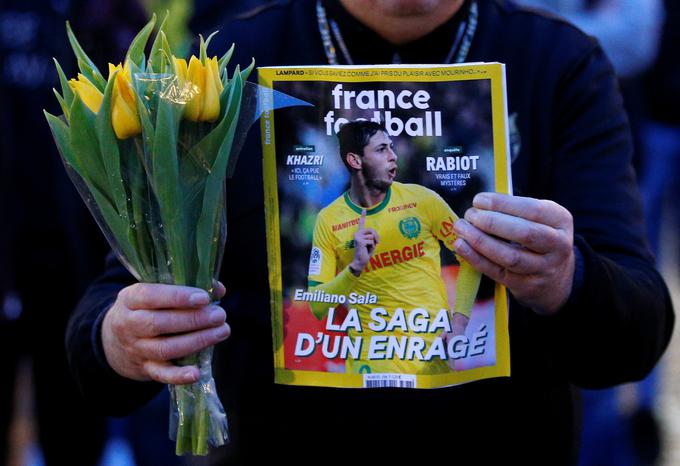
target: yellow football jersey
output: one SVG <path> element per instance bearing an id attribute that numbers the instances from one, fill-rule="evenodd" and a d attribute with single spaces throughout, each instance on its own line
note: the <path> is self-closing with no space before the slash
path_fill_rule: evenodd
<path id="1" fill-rule="evenodd" d="M 430 374 L 450 371 L 446 362 L 436 358 L 429 362 L 407 357 L 403 359 L 393 355 L 401 353 L 399 347 L 385 354 L 386 359 L 368 360 L 369 342 L 372 336 L 395 336 L 394 345 L 405 336 L 422 337 L 428 348 L 442 330 L 416 332 L 396 322 L 389 331 L 374 332 L 367 323 L 372 322 L 371 311 L 376 308 L 384 308 L 388 315 L 383 317 L 388 323 L 400 308 L 407 318 L 414 309 L 424 309 L 432 320 L 443 309 L 449 310 L 445 287 L 441 276 L 440 241 L 452 251 L 455 238 L 454 223 L 458 218 L 445 201 L 435 192 L 420 185 L 394 182 L 388 190 L 383 201 L 367 209 L 365 227 L 375 229 L 379 236 L 379 242 L 372 256 L 348 295 L 352 295 L 354 299 L 348 299 L 347 309 L 357 309 L 362 325 L 362 332 L 348 330 L 350 336 L 363 336 L 360 360 L 347 359 L 346 371 L 356 373 L 385 373 Z M 319 212 L 315 227 L 308 279 L 310 287 L 329 282 L 354 259 L 354 240 L 363 208 L 353 203 L 347 192 Z M 370 301 L 370 295 L 375 295 L 375 302 Z"/>

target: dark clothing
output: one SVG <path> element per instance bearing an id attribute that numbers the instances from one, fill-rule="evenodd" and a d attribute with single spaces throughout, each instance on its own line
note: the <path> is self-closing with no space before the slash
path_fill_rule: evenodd
<path id="1" fill-rule="evenodd" d="M 86 466 L 97 464 L 105 439 L 105 418 L 84 407 L 76 385 L 70 374 L 64 344 L 67 322 L 76 303 L 90 282 L 102 272 L 107 248 L 96 225 L 67 175 L 52 139 L 42 109 L 58 114 L 59 106 L 51 89 L 59 84 L 52 57 L 58 57 L 67 75 L 74 75 L 75 61 L 67 40 L 64 24 L 69 15 L 78 16 L 77 2 L 47 2 L 36 0 L 9 0 L 0 2 L 0 173 L 0 352 L 3 356 L 4 368 L 0 398 L 0 464 L 5 458 L 6 428 L 11 420 L 16 374 L 22 360 L 30 357 L 37 438 L 46 466 L 68 463 Z"/>
<path id="2" fill-rule="evenodd" d="M 649 117 L 654 120 L 666 124 L 676 126 L 680 125 L 680 75 L 680 61 L 678 57 L 678 49 L 680 45 L 680 5 L 677 1 L 665 0 L 664 5 L 666 11 L 664 28 L 662 33 L 658 56 L 656 61 L 646 76 L 646 89 L 647 93 Z"/>
<path id="3" fill-rule="evenodd" d="M 262 170 L 258 131 L 252 130 L 229 186 L 228 241 L 221 277 L 229 291 L 224 303 L 233 335 L 218 347 L 214 368 L 231 426 L 232 444 L 216 453 L 238 462 L 252 462 L 273 452 L 298 461 L 319 461 L 325 457 L 405 462 L 411 455 L 425 461 L 441 458 L 464 465 L 468 455 L 483 463 L 493 453 L 522 463 L 567 464 L 575 459 L 578 424 L 573 386 L 600 387 L 642 378 L 654 365 L 669 342 L 674 318 L 668 292 L 645 245 L 638 196 L 630 163 L 632 152 L 628 126 L 613 70 L 596 42 L 561 20 L 535 15 L 502 0 L 479 0 L 479 23 L 467 60 L 506 62 L 509 114 L 515 114 L 522 145 L 512 167 L 515 194 L 555 200 L 572 212 L 583 271 L 582 284 L 556 316 L 542 318 L 511 299 L 510 320 L 512 376 L 437 390 L 357 390 L 274 385 L 263 205 Z M 72 321 L 69 344 L 74 372 L 90 400 L 108 412 L 122 414 L 144 403 L 161 385 L 126 381 L 115 375 L 103 360 L 97 319 L 132 276 L 112 260 L 106 275 L 91 286 Z M 237 42 L 237 61 L 244 65 L 253 54 L 260 65 L 314 65 L 326 63 L 312 0 L 283 2 L 218 28 L 228 33 L 215 37 L 215 51 Z M 388 58 L 398 51 L 404 62 L 424 62 L 444 59 L 424 39 L 422 51 L 389 50 Z M 359 52 L 366 40 L 381 41 L 375 36 L 358 43 L 345 34 L 349 50 L 364 58 L 365 51 Z M 341 29 L 356 27 L 338 19 Z"/>

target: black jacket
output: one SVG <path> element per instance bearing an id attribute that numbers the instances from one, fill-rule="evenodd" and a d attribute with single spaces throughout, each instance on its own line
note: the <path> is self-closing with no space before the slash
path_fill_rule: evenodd
<path id="1" fill-rule="evenodd" d="M 522 460 L 520 464 L 567 464 L 575 458 L 578 425 L 574 386 L 600 387 L 643 378 L 658 360 L 670 339 L 674 316 L 668 292 L 645 245 L 639 201 L 631 161 L 632 149 L 628 126 L 612 68 L 597 43 L 564 21 L 531 13 L 502 0 L 479 0 L 480 16 L 467 61 L 497 61 L 506 63 L 509 113 L 516 116 L 518 153 L 512 167 L 515 194 L 550 199 L 566 207 L 574 216 L 580 279 L 566 306 L 554 317 L 540 317 L 511 299 L 510 320 L 512 376 L 438 390 L 359 390 L 274 385 L 263 207 L 262 169 L 258 130 L 252 130 L 233 179 L 229 181 L 228 240 L 221 276 L 229 291 L 224 303 L 233 335 L 218 348 L 213 366 L 231 425 L 232 444 L 217 454 L 246 463 L 271 452 L 303 462 L 323 460 L 315 452 L 333 458 L 395 460 L 403 463 L 411 456 L 420 460 L 442 459 L 453 462 L 470 457 L 483 464 L 490 454 Z M 158 384 L 126 381 L 114 374 L 102 358 L 98 326 L 104 309 L 133 278 L 113 260 L 105 276 L 92 285 L 72 318 L 68 341 L 73 369 L 88 398 L 101 408 L 121 415 L 143 403 L 160 388 Z M 326 64 L 312 0 L 282 1 L 227 23 L 215 40 L 215 51 L 237 42 L 237 61 L 247 63 L 255 55 L 259 65 Z M 400 50 L 406 62 L 437 60 L 438 43 L 425 39 L 421 49 Z M 360 50 L 371 40 L 381 46 L 375 57 L 381 57 L 388 45 L 370 34 L 359 43 L 348 40 L 348 48 Z M 362 28 L 346 21 L 342 28 Z"/>

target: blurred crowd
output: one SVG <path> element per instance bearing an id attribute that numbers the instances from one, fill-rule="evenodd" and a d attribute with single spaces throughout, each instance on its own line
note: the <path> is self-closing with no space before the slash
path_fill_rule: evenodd
<path id="1" fill-rule="evenodd" d="M 109 248 L 64 170 L 42 113 L 43 108 L 55 114 L 59 113 L 52 89 L 59 86 L 52 58 L 58 59 L 67 76 L 76 76 L 76 64 L 63 27 L 68 18 L 87 52 L 100 69 L 107 69 L 107 61 L 121 61 L 130 41 L 152 13 L 174 12 L 168 34 L 175 50 L 186 51 L 196 46 L 193 37 L 199 33 L 209 32 L 229 16 L 243 13 L 270 2 L 266 0 L 4 0 L 0 3 L 0 352 L 6 365 L 0 386 L 0 464 L 10 461 L 10 454 L 21 455 L 16 444 L 10 443 L 10 427 L 16 414 L 17 374 L 29 367 L 36 442 L 44 464 L 99 465 L 106 444 L 114 437 L 127 438 L 136 464 L 181 464 L 166 436 L 168 401 L 165 395 L 153 401 L 146 411 L 119 421 L 97 417 L 79 398 L 78 390 L 69 376 L 63 341 L 70 312 L 88 284 L 102 269 Z M 533 8 L 546 9 L 565 18 L 600 40 L 619 76 L 637 147 L 636 160 L 650 243 L 658 257 L 665 252 L 660 239 L 661 220 L 674 218 L 676 228 L 680 228 L 680 8 L 675 0 L 520 0 Z M 660 380 L 665 368 L 659 367 L 636 388 L 633 402 L 621 403 L 623 388 L 582 393 L 584 407 L 581 465 L 656 465 L 663 447 L 661 431 L 656 415 Z M 20 456 L 14 456 L 11 464 L 20 465 Z"/>

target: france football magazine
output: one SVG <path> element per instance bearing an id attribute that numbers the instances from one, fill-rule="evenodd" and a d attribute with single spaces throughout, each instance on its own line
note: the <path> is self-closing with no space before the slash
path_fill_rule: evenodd
<path id="1" fill-rule="evenodd" d="M 507 292 L 504 287 L 483 276 L 456 256 L 454 222 L 464 215 L 476 193 L 490 191 L 512 194 L 511 184 L 504 65 L 497 62 L 453 65 L 407 65 L 288 67 L 260 67 L 259 74 L 264 111 L 261 117 L 268 258 L 276 383 L 286 384 L 354 388 L 435 388 L 510 375 Z M 292 97 L 308 104 L 272 110 L 277 96 Z"/>

